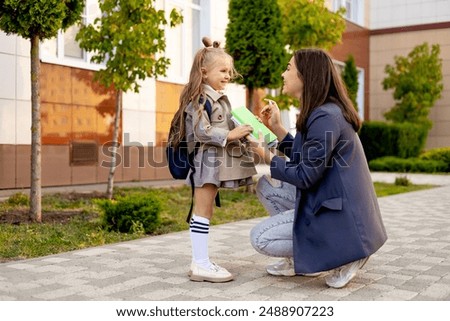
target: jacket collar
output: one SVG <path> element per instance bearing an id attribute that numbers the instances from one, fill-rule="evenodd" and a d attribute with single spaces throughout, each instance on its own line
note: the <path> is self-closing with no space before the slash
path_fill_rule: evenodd
<path id="1" fill-rule="evenodd" d="M 220 93 L 216 91 L 210 86 L 206 84 L 203 84 L 203 89 L 204 87 L 205 94 L 213 100 L 213 102 L 217 102 L 224 94 Z"/>

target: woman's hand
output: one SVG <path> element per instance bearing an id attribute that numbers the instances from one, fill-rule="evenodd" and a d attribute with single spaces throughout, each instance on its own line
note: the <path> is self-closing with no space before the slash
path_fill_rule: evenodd
<path id="1" fill-rule="evenodd" d="M 240 139 L 249 135 L 253 130 L 253 128 L 249 125 L 240 125 L 229 131 L 227 138 L 228 141 L 231 141 Z"/>
<path id="2" fill-rule="evenodd" d="M 287 135 L 287 130 L 283 126 L 281 120 L 281 116 L 279 108 L 274 100 L 264 99 L 270 103 L 263 107 L 261 111 L 259 119 L 261 120 L 263 124 L 267 126 L 277 137 L 280 141 Z"/>
<path id="3" fill-rule="evenodd" d="M 260 113 L 260 117 L 259 117 L 265 126 L 266 125 L 271 131 L 274 127 L 281 126 L 281 120 L 280 111 L 275 101 L 267 99 L 264 100 L 268 101 L 268 105 L 265 105 L 262 109 Z"/>

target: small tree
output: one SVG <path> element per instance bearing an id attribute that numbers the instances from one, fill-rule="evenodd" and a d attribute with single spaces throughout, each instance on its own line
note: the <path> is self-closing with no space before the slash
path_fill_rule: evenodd
<path id="1" fill-rule="evenodd" d="M 443 89 L 442 78 L 442 61 L 439 57 L 440 51 L 440 46 L 436 44 L 431 46 L 431 50 L 427 42 L 417 46 L 409 53 L 407 57 L 395 56 L 395 66 L 388 65 L 384 68 L 388 76 L 382 82 L 384 91 L 385 90 L 394 88 L 393 96 L 396 102 L 395 106 L 385 114 L 386 119 L 395 122 L 408 122 L 421 123 L 431 128 L 432 123 L 428 118 L 429 111 L 437 99 L 441 98 L 441 93 Z"/>
<path id="2" fill-rule="evenodd" d="M 0 29 L 7 34 L 16 34 L 31 41 L 30 57 L 31 63 L 31 111 L 32 115 L 31 136 L 31 171 L 30 206 L 30 218 L 41 223 L 41 127 L 40 92 L 39 79 L 40 75 L 39 42 L 43 40 L 55 37 L 60 29 L 64 30 L 75 23 L 80 20 L 84 2 L 83 0 L 68 0 L 64 1 L 56 0 L 31 0 L 27 1 L 17 0 L 0 0 Z"/>
<path id="3" fill-rule="evenodd" d="M 279 5 L 282 17 L 282 29 L 284 37 L 284 44 L 289 50 L 290 54 L 295 50 L 308 47 L 316 47 L 325 49 L 329 49 L 341 40 L 342 34 L 345 29 L 345 21 L 343 17 L 346 9 L 342 8 L 335 13 L 328 10 L 324 3 L 324 0 L 310 1 L 312 0 L 278 0 Z M 277 94 L 275 97 L 271 96 L 267 96 L 277 102 L 278 106 L 282 109 L 288 109 L 293 105 L 298 105 L 299 102 L 283 94 Z"/>
<path id="4" fill-rule="evenodd" d="M 356 101 L 358 90 L 359 85 L 358 84 L 358 73 L 353 55 L 349 55 L 347 60 L 345 62 L 345 66 L 342 73 L 342 77 L 344 82 L 350 98 L 356 110 L 358 110 L 357 101 Z"/>
<path id="5" fill-rule="evenodd" d="M 267 87 L 272 88 L 280 87 L 281 81 L 281 73 L 287 62 L 284 47 L 284 40 L 282 36 L 282 29 L 280 11 L 276 0 L 258 0 L 252 1 L 234 0 L 230 0 L 228 14 L 229 22 L 226 31 L 226 49 L 235 58 L 235 66 L 237 70 L 243 77 L 236 81 L 243 84 L 248 88 L 248 94 L 247 107 L 252 111 L 254 106 L 253 97 L 254 89 Z"/>
<path id="6" fill-rule="evenodd" d="M 298 0 L 294 1 L 290 0 L 278 0 L 282 14 L 283 32 L 286 44 L 291 50 L 295 50 L 307 47 L 316 47 L 325 49 L 329 49 L 341 41 L 341 38 L 346 26 L 343 16 L 345 9 L 341 8 L 336 12 L 331 12 L 325 5 L 324 0 Z"/>
<path id="7" fill-rule="evenodd" d="M 112 145 L 112 156 L 106 194 L 110 200 L 113 194 L 114 174 L 115 172 L 122 98 L 122 93 L 131 89 L 138 93 L 140 88 L 138 81 L 153 76 L 164 75 L 170 62 L 168 58 L 157 55 L 164 52 L 166 45 L 164 35 L 164 26 L 168 24 L 163 10 L 155 10 L 154 0 L 105 0 L 99 3 L 102 16 L 94 20 L 93 24 L 82 27 L 77 35 L 76 39 L 80 42 L 80 47 L 94 53 L 91 62 L 100 63 L 106 62 L 106 67 L 95 73 L 95 80 L 106 87 L 114 86 L 117 91 L 116 98 L 116 106 Z M 173 27 L 182 22 L 182 17 L 175 9 L 170 12 L 170 26 Z"/>

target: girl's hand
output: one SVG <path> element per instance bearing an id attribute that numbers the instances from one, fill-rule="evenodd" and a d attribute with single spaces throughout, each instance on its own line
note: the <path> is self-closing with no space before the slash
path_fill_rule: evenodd
<path id="1" fill-rule="evenodd" d="M 233 129 L 228 133 L 227 140 L 230 141 L 237 140 L 247 136 L 253 131 L 253 128 L 249 125 L 239 125 Z"/>
<path id="2" fill-rule="evenodd" d="M 274 155 L 267 147 L 267 145 L 264 140 L 263 136 L 261 132 L 259 132 L 258 135 L 258 139 L 254 138 L 252 135 L 248 135 L 246 138 L 249 148 L 263 160 L 265 164 L 270 164 L 271 160 Z"/>

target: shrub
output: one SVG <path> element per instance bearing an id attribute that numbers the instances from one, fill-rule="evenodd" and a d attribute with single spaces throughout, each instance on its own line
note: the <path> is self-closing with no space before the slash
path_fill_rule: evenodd
<path id="1" fill-rule="evenodd" d="M 386 156 L 369 161 L 369 166 L 370 170 L 376 171 L 399 172 L 422 172 L 429 173 L 440 172 L 444 172 L 447 166 L 447 164 L 441 161 L 431 160 L 426 160 L 418 158 L 409 158 L 405 159 L 391 156 Z"/>
<path id="2" fill-rule="evenodd" d="M 358 81 L 358 70 L 357 70 L 354 57 L 350 54 L 345 62 L 345 66 L 342 72 L 342 78 L 347 89 L 348 95 L 354 106 L 356 110 L 358 110 L 357 101 L 357 96 L 359 84 Z"/>
<path id="3" fill-rule="evenodd" d="M 446 163 L 447 165 L 446 172 L 450 172 L 450 147 L 444 147 L 442 148 L 437 148 L 429 150 L 425 152 L 419 156 L 420 159 L 429 160 L 441 161 Z"/>
<path id="4" fill-rule="evenodd" d="M 110 230 L 114 230 L 125 233 L 142 232 L 151 233 L 160 225 L 160 215 L 161 205 L 159 200 L 153 195 L 135 194 L 136 195 L 121 196 L 114 200 L 95 200 L 95 202 L 102 210 L 102 214 L 103 225 Z"/>
<path id="5" fill-rule="evenodd" d="M 30 202 L 29 198 L 28 196 L 24 194 L 19 192 L 14 194 L 7 199 L 7 203 L 10 205 L 15 206 L 29 206 Z"/>
<path id="6" fill-rule="evenodd" d="M 408 176 L 398 176 L 400 177 L 396 177 L 395 180 L 394 184 L 398 186 L 407 186 L 411 185 L 411 181 L 406 177 Z"/>
<path id="7" fill-rule="evenodd" d="M 425 144 L 428 132 L 428 127 L 419 124 L 407 123 L 398 123 L 398 124 L 374 121 L 372 122 L 364 122 L 359 135 L 368 161 L 385 156 L 394 156 L 404 158 L 417 157 L 422 150 Z"/>

